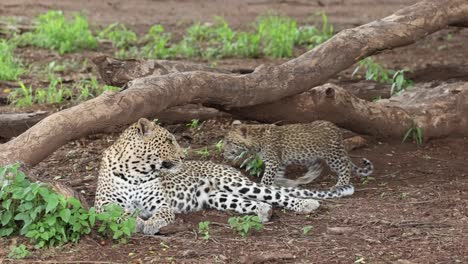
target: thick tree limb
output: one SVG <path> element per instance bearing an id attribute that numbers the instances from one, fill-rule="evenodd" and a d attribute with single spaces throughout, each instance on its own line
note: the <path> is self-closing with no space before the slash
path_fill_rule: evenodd
<path id="1" fill-rule="evenodd" d="M 369 134 L 382 138 L 394 138 L 401 139 L 410 127 L 421 127 L 424 140 L 448 135 L 455 136 L 462 136 L 468 134 L 468 83 L 460 82 L 431 87 L 430 83 L 418 85 L 397 96 L 375 102 L 371 102 L 357 98 L 341 87 L 331 84 L 326 84 L 312 89 L 308 92 L 272 103 L 236 109 L 231 112 L 248 118 L 266 122 L 274 122 L 282 120 L 287 120 L 291 122 L 309 122 L 321 119 L 325 119 L 358 133 Z"/>
<path id="2" fill-rule="evenodd" d="M 276 67 L 258 67 L 253 73 L 238 76 L 227 74 L 199 71 L 167 74 L 159 77 L 147 77 L 134 80 L 129 82 L 126 90 L 119 93 L 106 93 L 99 97 L 76 106 L 51 115 L 13 140 L 0 146 L 0 163 L 8 163 L 18 160 L 31 165 L 35 164 L 69 141 L 93 133 L 100 132 L 111 126 L 128 124 L 135 121 L 139 118 L 152 116 L 171 106 L 182 105 L 191 102 L 220 106 L 226 109 L 249 106 L 276 101 L 281 98 L 298 94 L 325 82 L 329 78 L 363 58 L 382 50 L 408 45 L 425 36 L 452 24 L 462 23 L 468 21 L 468 0 L 434 1 L 426 0 L 401 10 L 390 16 L 352 29 L 343 30 L 328 41 L 297 58 Z"/>
<path id="3" fill-rule="evenodd" d="M 42 111 L 37 112 L 29 113 L 18 113 L 4 114 L 0 114 L 0 138 L 10 138 L 18 135 L 25 131 L 44 118 L 48 115 L 48 112 Z"/>

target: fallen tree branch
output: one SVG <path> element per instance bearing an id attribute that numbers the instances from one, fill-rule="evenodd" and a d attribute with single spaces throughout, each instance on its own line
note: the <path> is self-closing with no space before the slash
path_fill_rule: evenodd
<path id="1" fill-rule="evenodd" d="M 346 90 L 336 85 L 328 84 L 314 88 L 307 92 L 302 94 L 271 103 L 233 110 L 232 113 L 255 120 L 266 122 L 275 122 L 281 120 L 287 120 L 291 122 L 309 122 L 322 119 L 326 119 L 340 126 L 362 134 L 370 134 L 382 138 L 391 138 L 402 139 L 404 134 L 412 127 L 417 127 L 421 128 L 424 140 L 445 136 L 465 136 L 468 132 L 468 83 L 464 82 L 443 84 L 433 88 L 430 83 L 421 84 L 414 87 L 398 96 L 394 96 L 389 99 L 383 99 L 376 102 L 371 102 L 357 98 Z"/>
<path id="2" fill-rule="evenodd" d="M 468 20 L 468 2 L 464 0 L 438 1 L 425 0 L 401 10 L 385 18 L 355 28 L 343 30 L 328 41 L 297 58 L 275 67 L 259 66 L 252 74 L 238 75 L 201 71 L 174 73 L 155 77 L 150 76 L 133 80 L 126 85 L 127 89 L 118 93 L 107 92 L 98 97 L 71 108 L 52 114 L 16 138 L 0 146 L 0 164 L 21 161 L 30 165 L 38 163 L 58 148 L 71 140 L 102 131 L 111 126 L 130 124 L 141 117 L 150 117 L 170 107 L 190 103 L 202 103 L 224 109 L 243 107 L 272 102 L 282 98 L 302 93 L 317 85 L 324 83 L 327 79 L 365 57 L 380 51 L 410 44 L 421 38 L 452 24 L 463 23 Z"/>
<path id="3" fill-rule="evenodd" d="M 18 135 L 25 131 L 44 118 L 48 115 L 48 112 L 42 111 L 30 113 L 16 113 L 0 114 L 0 138 L 10 138 Z"/>

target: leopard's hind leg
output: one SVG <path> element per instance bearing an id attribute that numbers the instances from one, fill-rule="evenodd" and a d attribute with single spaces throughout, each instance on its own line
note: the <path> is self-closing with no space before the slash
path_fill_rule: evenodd
<path id="1" fill-rule="evenodd" d="M 323 158 L 332 171 L 336 173 L 338 179 L 335 187 L 348 185 L 350 181 L 351 171 L 351 162 L 343 146 L 341 150 L 334 151 Z"/>
<path id="2" fill-rule="evenodd" d="M 208 195 L 206 203 L 210 208 L 212 208 L 223 211 L 230 210 L 234 211 L 240 214 L 255 214 L 259 217 L 262 222 L 268 222 L 271 216 L 272 212 L 272 206 L 266 203 L 258 201 L 247 199 L 238 195 L 223 191 L 213 191 Z"/>
<path id="3" fill-rule="evenodd" d="M 244 177 L 240 176 L 233 176 L 228 178 L 219 178 L 216 183 L 217 189 L 248 199 L 270 204 L 271 205 L 281 207 L 301 213 L 309 213 L 315 210 L 319 207 L 319 202 L 316 200 L 306 198 L 314 198 L 312 190 L 308 192 L 309 195 L 302 198 L 294 197 L 292 192 L 299 189 L 270 186 L 255 183 Z"/>

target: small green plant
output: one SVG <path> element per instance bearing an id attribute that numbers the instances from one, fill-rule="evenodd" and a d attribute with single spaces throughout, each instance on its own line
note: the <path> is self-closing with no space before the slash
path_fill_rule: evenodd
<path id="1" fill-rule="evenodd" d="M 413 124 L 411 126 L 407 131 L 403 137 L 402 142 L 404 142 L 409 138 L 410 134 L 414 142 L 416 142 L 417 145 L 421 145 L 423 141 L 422 128 L 417 126 L 415 122 L 413 120 Z"/>
<path id="2" fill-rule="evenodd" d="M 98 34 L 98 38 L 102 40 L 107 40 L 111 41 L 114 47 L 118 49 L 115 54 L 116 57 L 124 59 L 132 57 L 138 57 L 138 49 L 134 46 L 138 42 L 138 38 L 135 32 L 127 29 L 124 24 L 117 23 L 113 23 L 107 27 Z"/>
<path id="3" fill-rule="evenodd" d="M 107 85 L 100 85 L 96 78 L 94 76 L 89 79 L 85 79 L 81 80 L 76 84 L 74 88 L 76 91 L 78 95 L 77 99 L 79 100 L 77 101 L 84 101 L 98 96 L 106 91 L 119 91 L 120 89 L 121 88 Z"/>
<path id="4" fill-rule="evenodd" d="M 72 90 L 62 86 L 61 78 L 57 78 L 52 80 L 49 84 L 48 88 L 43 88 L 36 89 L 34 101 L 39 104 L 57 104 L 61 103 L 66 99 L 72 98 Z"/>
<path id="5" fill-rule="evenodd" d="M 358 62 L 359 66 L 355 68 L 355 69 L 352 74 L 353 77 L 362 67 L 366 70 L 365 77 L 366 80 L 371 80 L 382 83 L 390 83 L 391 81 L 390 75 L 388 70 L 381 65 L 375 62 L 371 57 L 368 57 Z"/>
<path id="6" fill-rule="evenodd" d="M 332 37 L 334 33 L 334 29 L 332 25 L 328 23 L 328 16 L 324 13 L 320 13 L 322 20 L 322 28 L 320 29 L 314 26 L 307 26 L 301 27 L 297 30 L 295 42 L 300 45 L 308 45 L 309 48 L 313 48 L 321 44 L 326 41 Z"/>
<path id="7" fill-rule="evenodd" d="M 223 139 L 219 140 L 215 145 L 215 149 L 220 153 L 222 153 L 224 150 L 224 143 Z"/>
<path id="8" fill-rule="evenodd" d="M 186 126 L 192 129 L 199 129 L 201 124 L 199 119 L 192 119 L 190 123 L 186 124 Z"/>
<path id="9" fill-rule="evenodd" d="M 202 47 L 202 42 L 206 42 L 211 38 L 212 32 L 212 28 L 207 25 L 203 25 L 199 23 L 196 23 L 188 28 L 187 27 L 186 33 L 181 41 L 177 45 L 173 46 L 177 53 L 183 57 L 192 58 L 201 56 L 202 52 L 201 53 Z"/>
<path id="10" fill-rule="evenodd" d="M 405 72 L 409 72 L 409 70 L 407 69 L 403 69 L 395 72 L 393 75 L 391 83 L 391 88 L 390 93 L 391 95 L 400 93 L 410 86 L 414 83 L 410 80 L 405 78 Z"/>
<path id="11" fill-rule="evenodd" d="M 132 31 L 127 29 L 124 24 L 118 23 L 113 23 L 107 27 L 98 34 L 98 38 L 108 40 L 112 42 L 114 47 L 121 49 L 126 49 L 133 45 L 137 43 L 138 39 L 136 33 Z"/>
<path id="12" fill-rule="evenodd" d="M 23 259 L 30 255 L 30 253 L 29 251 L 24 244 L 20 244 L 19 246 L 14 245 L 10 247 L 10 250 L 8 256 L 9 258 L 18 259 Z"/>
<path id="13" fill-rule="evenodd" d="M 209 230 L 210 232 L 210 221 L 202 221 L 204 222 L 199 222 L 198 227 L 198 233 L 203 235 L 203 237 L 206 241 L 207 240 L 210 238 Z"/>
<path id="14" fill-rule="evenodd" d="M 230 217 L 228 220 L 230 227 L 240 234 L 243 238 L 244 237 L 250 234 L 252 230 L 254 230 L 259 231 L 263 229 L 263 224 L 258 216 L 246 215 L 247 216 L 237 217 Z"/>
<path id="15" fill-rule="evenodd" d="M 202 149 L 197 151 L 196 153 L 203 157 L 204 158 L 208 158 L 210 155 L 210 153 L 207 147 L 205 147 Z"/>
<path id="16" fill-rule="evenodd" d="M 302 230 L 304 235 L 306 235 L 315 227 L 311 225 L 306 225 L 308 226 L 304 226 Z"/>
<path id="17" fill-rule="evenodd" d="M 268 15 L 260 18 L 257 27 L 257 31 L 261 38 L 263 45 L 263 52 L 266 56 L 278 58 L 285 57 L 291 57 L 293 54 L 293 50 L 294 44 L 296 39 L 297 29 L 296 21 L 290 18 L 286 17 L 272 15 Z"/>
<path id="18" fill-rule="evenodd" d="M 3 38 L 0 42 L 0 80 L 9 80 L 13 81 L 18 79 L 18 77 L 22 75 L 25 71 L 22 64 L 20 60 L 15 57 L 14 52 L 15 47 L 12 43 L 8 42 Z"/>
<path id="19" fill-rule="evenodd" d="M 392 95 L 401 92 L 405 90 L 414 83 L 410 80 L 405 78 L 405 72 L 409 72 L 410 70 L 405 68 L 397 71 L 384 68 L 383 66 L 377 63 L 371 58 L 367 57 L 359 62 L 359 66 L 353 71 L 352 76 L 353 76 L 362 68 L 366 69 L 365 78 L 367 80 L 371 80 L 385 84 L 390 84 L 391 86 L 390 94 Z"/>
<path id="20" fill-rule="evenodd" d="M 38 16 L 37 20 L 37 24 L 34 31 L 20 35 L 18 40 L 21 45 L 31 45 L 56 50 L 61 54 L 72 52 L 83 49 L 95 49 L 97 46 L 97 40 L 90 31 L 88 22 L 85 17 L 75 14 L 73 21 L 67 21 L 64 15 L 61 11 L 49 11 L 46 13 Z"/>
<path id="21" fill-rule="evenodd" d="M 146 35 L 144 36 L 142 41 L 146 44 L 142 48 L 140 54 L 141 56 L 146 58 L 161 59 L 167 59 L 175 56 L 175 49 L 170 47 L 171 34 L 165 32 L 163 25 L 153 25 L 150 29 Z"/>
<path id="22" fill-rule="evenodd" d="M 257 154 L 254 155 L 244 160 L 240 166 L 242 168 L 246 167 L 245 168 L 245 169 L 251 176 L 255 176 L 259 177 L 261 174 L 263 170 L 264 165 L 263 161 L 259 155 Z"/>
<path id="23" fill-rule="evenodd" d="M 102 221 L 98 229 L 98 232 L 106 236 L 112 237 L 112 239 L 117 240 L 121 242 L 126 243 L 128 238 L 131 236 L 135 229 L 136 225 L 136 218 L 132 215 L 128 216 L 121 207 L 115 204 L 110 204 L 104 208 L 104 212 L 96 215 L 97 220 Z M 95 214 L 94 208 L 90 208 L 90 215 Z"/>
<path id="24" fill-rule="evenodd" d="M 261 38 L 259 34 L 250 33 L 246 32 L 239 32 L 236 36 L 235 41 L 232 45 L 233 53 L 236 56 L 246 58 L 255 58 L 259 57 L 260 51 L 260 42 Z"/>
<path id="25" fill-rule="evenodd" d="M 69 242 L 78 242 L 83 235 L 89 234 L 96 223 L 96 219 L 102 222 L 98 231 L 105 234 L 109 234 L 116 239 L 129 237 L 135 228 L 136 221 L 134 217 L 125 215 L 122 209 L 116 209 L 115 205 L 110 205 L 101 213 L 97 214 L 94 208 L 87 210 L 83 208 L 79 200 L 58 194 L 42 183 L 31 183 L 23 172 L 19 170 L 19 164 L 0 166 L 0 199 L 1 203 L 0 214 L 0 237 L 15 235 L 23 235 L 31 239 L 37 248 L 60 245 Z M 115 223 L 116 218 L 123 219 L 120 223 Z"/>
<path id="26" fill-rule="evenodd" d="M 34 101 L 34 97 L 33 93 L 32 86 L 26 87 L 23 82 L 19 82 L 20 88 L 13 90 L 9 95 L 9 101 L 14 105 L 18 107 L 27 107 L 33 105 Z"/>

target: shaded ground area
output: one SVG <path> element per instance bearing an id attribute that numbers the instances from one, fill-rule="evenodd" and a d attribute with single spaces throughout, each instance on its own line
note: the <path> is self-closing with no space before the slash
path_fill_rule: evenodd
<path id="1" fill-rule="evenodd" d="M 271 263 L 351 263 L 362 258 L 367 263 L 403 261 L 409 260 L 413 263 L 465 263 L 468 259 L 467 235 L 468 221 L 468 170 L 466 166 L 468 158 L 464 151 L 468 148 L 468 139 L 436 139 L 420 148 L 411 143 L 395 144 L 372 142 L 366 147 L 350 153 L 357 162 L 361 156 L 372 159 L 376 167 L 375 180 L 363 184 L 357 177 L 353 179 L 358 191 L 350 198 L 326 202 L 318 212 L 310 215 L 299 215 L 279 209 L 275 210 L 271 223 L 265 224 L 265 229 L 243 239 L 228 227 L 227 220 L 232 215 L 216 211 L 207 211 L 178 216 L 181 221 L 177 224 L 188 226 L 186 231 L 166 236 L 148 237 L 137 235 L 126 245 L 114 245 L 97 237 L 86 238 L 77 245 L 34 253 L 34 259 L 53 260 L 90 260 L 153 263 L 169 262 L 182 263 L 260 263 L 264 262 Z M 98 135 L 67 144 L 31 171 L 49 179 L 60 176 L 60 181 L 66 182 L 72 179 L 93 177 L 92 181 L 78 187 L 92 202 L 94 194 L 100 153 L 116 139 L 116 135 Z M 204 123 L 200 130 L 191 130 L 184 125 L 173 125 L 167 127 L 176 134 L 183 147 L 192 146 L 191 158 L 203 159 L 194 152 L 200 146 L 213 146 L 222 135 L 230 120 L 211 120 Z M 324 173 L 311 187 L 326 188 L 333 185 L 337 179 Z M 211 221 L 210 233 L 211 239 L 206 241 L 197 232 L 199 221 Z M 307 226 L 314 226 L 309 233 L 304 234 L 302 229 Z M 222 160 L 213 150 L 211 159 Z"/>
<path id="2" fill-rule="evenodd" d="M 277 209 L 265 229 L 243 239 L 227 227 L 228 213 L 208 211 L 178 216 L 187 230 L 173 235 L 152 237 L 137 235 L 127 244 L 121 245 L 102 240 L 97 236 L 86 237 L 77 245 L 68 245 L 58 248 L 35 252 L 27 261 L 109 261 L 121 263 L 354 263 L 468 263 L 468 167 L 468 138 L 434 140 L 422 146 L 401 142 L 381 143 L 369 138 L 369 145 L 351 153 L 356 161 L 363 155 L 375 163 L 375 180 L 364 183 L 354 177 L 357 193 L 350 198 L 327 202 L 316 214 L 300 215 Z M 0 4 L 0 16 L 22 15 L 27 19 L 51 9 L 60 9 L 66 11 L 84 11 L 95 26 L 103 26 L 118 21 L 143 34 L 152 24 L 161 23 L 170 31 L 182 35 L 184 28 L 195 21 L 211 21 L 215 15 L 223 16 L 234 28 L 244 27 L 258 16 L 272 10 L 295 18 L 301 23 L 311 22 L 310 15 L 323 10 L 329 15 L 329 21 L 338 29 L 355 26 L 390 14 L 399 8 L 417 1 L 326 0 L 314 1 L 289 0 L 265 1 L 248 0 L 236 1 L 156 1 L 144 0 L 122 1 L 65 1 L 3 0 Z M 384 52 L 376 56 L 376 60 L 396 69 L 408 67 L 414 71 L 410 76 L 415 82 L 448 82 L 468 79 L 468 66 L 465 60 L 468 55 L 468 29 L 448 28 L 410 46 Z M 94 196 L 100 153 L 116 139 L 116 134 L 99 134 L 69 143 L 30 171 L 43 179 L 55 179 L 66 182 L 72 179 L 92 179 L 77 187 L 92 203 Z M 191 130 L 183 124 L 166 126 L 175 134 L 183 147 L 191 146 L 191 158 L 202 159 L 196 152 L 197 148 L 211 146 L 212 160 L 223 162 L 212 146 L 223 136 L 231 119 L 205 121 L 200 130 Z M 60 56 L 51 51 L 33 48 L 19 49 L 20 56 L 40 69 L 52 60 L 75 59 L 81 64 L 78 69 L 62 72 L 62 78 L 72 80 L 93 74 L 91 66 L 82 65 L 82 60 L 91 58 L 100 52 L 112 53 L 111 48 L 103 46 L 98 50 Z M 354 66 L 330 80 L 349 89 L 376 90 L 380 85 L 350 77 Z M 278 64 L 284 60 L 256 59 L 227 59 L 216 62 L 219 67 L 234 68 L 253 68 L 263 63 Z M 211 239 L 207 241 L 197 235 L 197 226 L 200 221 L 211 221 L 210 233 Z M 335 184 L 335 178 L 325 174 L 309 187 L 327 188 Z M 9 246 L 23 238 L 12 239 L 0 239 L 0 262 L 8 253 Z M 42 84 L 41 76 L 26 76 L 26 83 Z M 0 113 L 19 110 L 0 105 Z M 12 83 L 1 83 L 0 92 L 10 87 Z M 307 234 L 302 233 L 305 226 L 314 226 Z M 299 170 L 291 170 L 290 176 L 296 176 Z"/>

